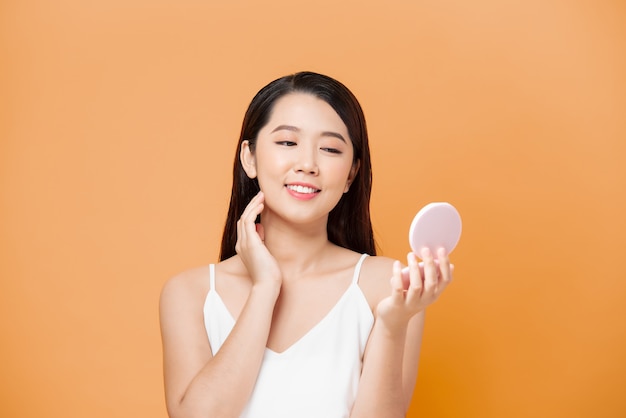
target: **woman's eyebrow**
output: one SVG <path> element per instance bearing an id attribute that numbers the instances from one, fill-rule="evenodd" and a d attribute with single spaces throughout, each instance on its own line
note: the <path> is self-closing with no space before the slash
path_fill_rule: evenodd
<path id="1" fill-rule="evenodd" d="M 345 139 L 340 133 L 329 131 L 324 131 L 321 136 L 326 136 L 335 137 L 339 139 L 345 143 L 347 143 Z"/>
<path id="2" fill-rule="evenodd" d="M 300 130 L 299 128 L 294 126 L 288 125 L 279 125 L 274 129 L 270 132 L 273 133 L 282 130 L 286 130 L 294 132 L 299 132 Z"/>
<path id="3" fill-rule="evenodd" d="M 281 130 L 285 130 L 294 132 L 298 132 L 302 131 L 298 127 L 289 125 L 279 125 L 270 132 L 273 133 Z M 339 133 L 331 131 L 325 131 L 321 133 L 321 136 L 328 136 L 337 138 L 341 140 L 345 143 L 347 143 L 344 137 Z"/>

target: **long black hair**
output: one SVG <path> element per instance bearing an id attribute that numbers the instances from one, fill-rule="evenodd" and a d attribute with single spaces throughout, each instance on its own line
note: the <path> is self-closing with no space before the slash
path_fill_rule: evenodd
<path id="1" fill-rule="evenodd" d="M 234 160 L 233 183 L 230 204 L 221 242 L 220 261 L 236 255 L 235 247 L 237 236 L 236 224 L 248 203 L 259 191 L 258 180 L 249 178 L 243 168 L 240 159 L 241 142 L 248 139 L 251 152 L 255 151 L 257 137 L 260 130 L 267 124 L 276 101 L 285 95 L 297 92 L 311 94 L 329 104 L 338 114 L 347 128 L 353 147 L 353 163 L 359 165 L 359 169 L 349 189 L 329 214 L 327 227 L 328 239 L 333 243 L 360 253 L 377 254 L 370 217 L 369 204 L 372 185 L 372 173 L 367 130 L 363 111 L 357 99 L 348 88 L 338 81 L 328 76 L 311 72 L 299 72 L 273 81 L 261 89 L 252 100 L 245 114 Z"/>

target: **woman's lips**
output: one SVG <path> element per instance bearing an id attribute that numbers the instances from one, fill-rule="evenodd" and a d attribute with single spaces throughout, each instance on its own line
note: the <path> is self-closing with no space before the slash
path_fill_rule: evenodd
<path id="1" fill-rule="evenodd" d="M 289 194 L 296 198 L 300 200 L 309 200 L 317 196 L 317 195 L 321 190 L 316 188 L 314 185 L 304 184 L 287 184 L 286 188 Z"/>

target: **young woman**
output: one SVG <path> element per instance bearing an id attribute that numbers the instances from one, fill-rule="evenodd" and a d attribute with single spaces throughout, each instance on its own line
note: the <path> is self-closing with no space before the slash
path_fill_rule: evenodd
<path id="1" fill-rule="evenodd" d="M 160 309 L 163 345 L 166 404 L 171 418 L 214 417 L 282 418 L 405 417 L 415 385 L 425 308 L 436 299 L 452 279 L 449 260 L 444 252 L 422 254 L 425 265 L 421 274 L 414 254 L 407 255 L 411 283 L 403 283 L 400 262 L 376 255 L 369 210 L 372 175 L 365 119 L 358 101 L 344 85 L 326 75 L 304 72 L 274 80 L 257 93 L 246 112 L 235 158 L 232 197 L 222 240 L 220 263 L 185 272 L 168 281 L 161 294 Z"/>

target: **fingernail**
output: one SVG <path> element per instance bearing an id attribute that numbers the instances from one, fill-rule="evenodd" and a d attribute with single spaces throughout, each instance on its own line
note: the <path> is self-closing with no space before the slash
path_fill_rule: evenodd
<path id="1" fill-rule="evenodd" d="M 446 249 L 442 247 L 438 249 L 438 256 L 440 257 L 444 257 L 446 254 Z"/>
<path id="2" fill-rule="evenodd" d="M 425 247 L 421 249 L 422 258 L 429 257 L 431 256 L 431 252 L 429 248 Z"/>

